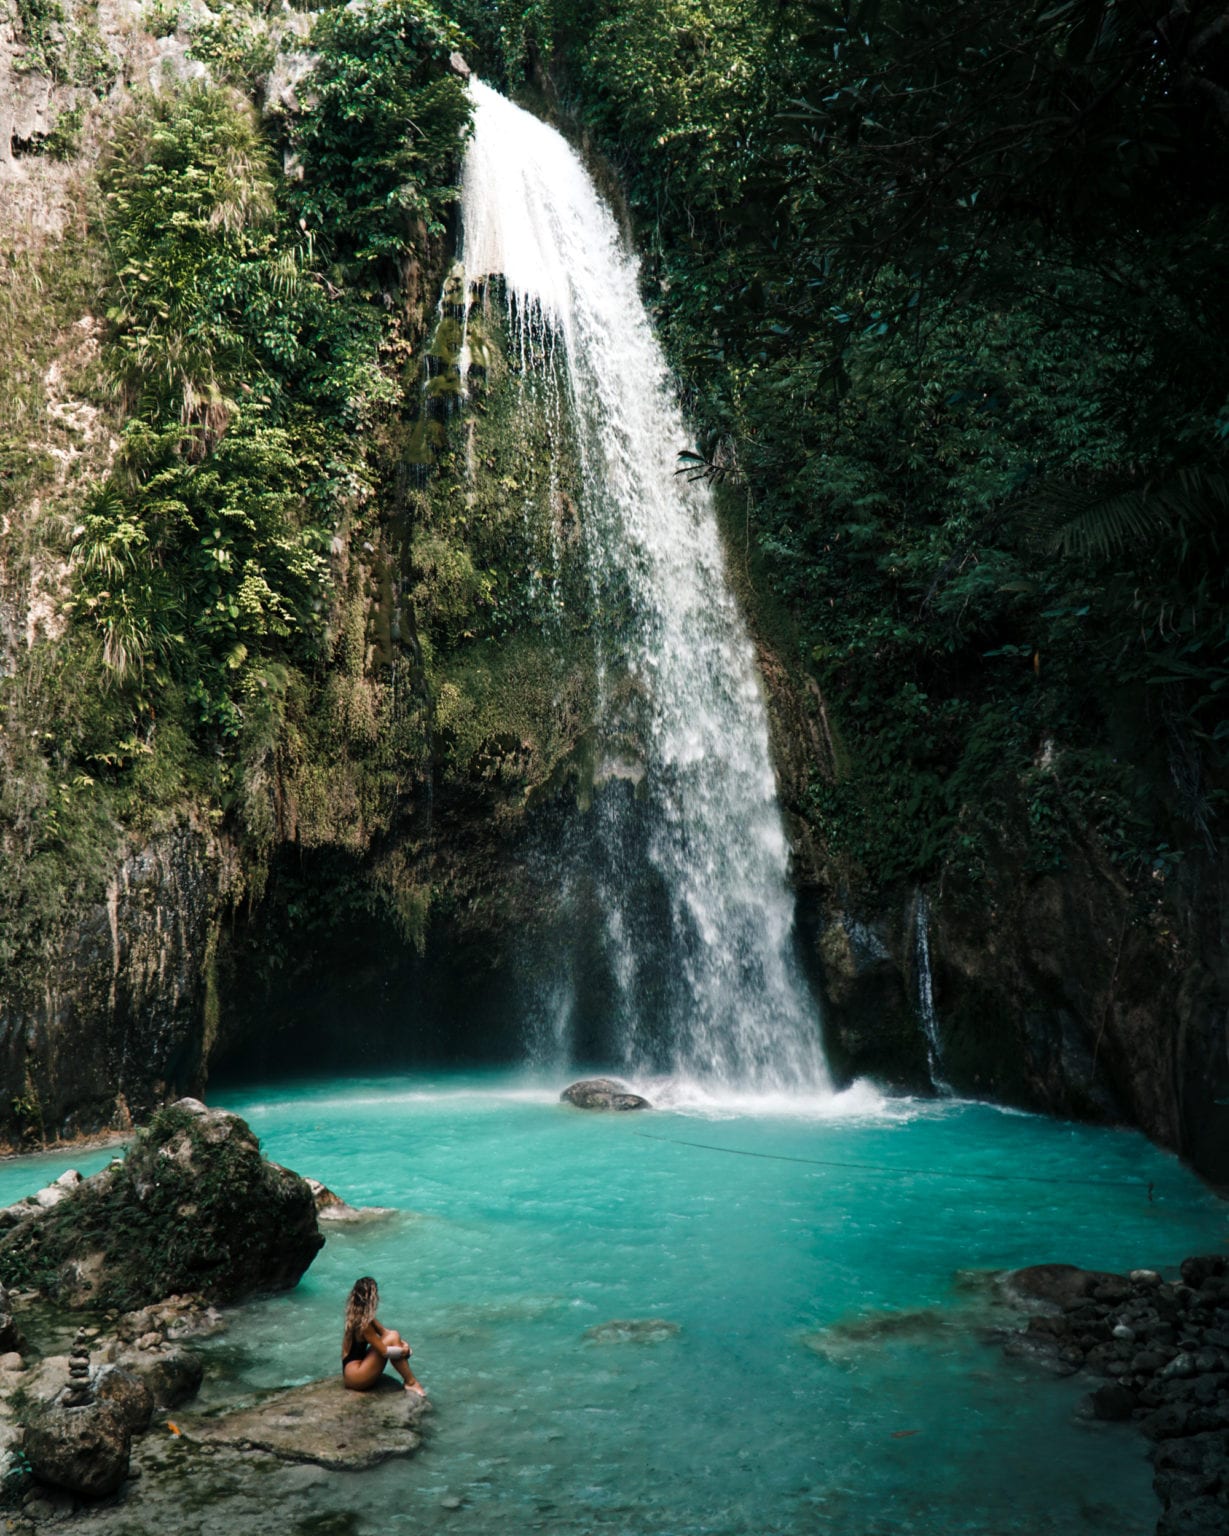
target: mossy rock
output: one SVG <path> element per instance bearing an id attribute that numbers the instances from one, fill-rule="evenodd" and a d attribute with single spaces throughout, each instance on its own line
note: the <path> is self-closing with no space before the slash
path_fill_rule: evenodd
<path id="1" fill-rule="evenodd" d="M 262 1158 L 256 1136 L 240 1117 L 185 1098 L 157 1113 L 123 1160 L 82 1183 L 50 1211 L 27 1218 L 0 1241 L 0 1269 L 12 1283 L 36 1287 L 63 1305 L 137 1308 L 176 1293 L 193 1293 L 213 1302 L 229 1303 L 255 1293 L 287 1289 L 295 1285 L 325 1241 L 318 1230 L 313 1194 L 305 1179 Z"/>

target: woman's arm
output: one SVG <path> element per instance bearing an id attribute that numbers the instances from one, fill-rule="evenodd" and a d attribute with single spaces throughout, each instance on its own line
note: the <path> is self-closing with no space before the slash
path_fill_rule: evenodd
<path id="1" fill-rule="evenodd" d="M 400 1339 L 395 1330 L 386 1329 L 374 1318 L 363 1331 L 362 1337 L 382 1356 L 387 1359 L 404 1359 L 412 1352 Z"/>
<path id="2" fill-rule="evenodd" d="M 385 1342 L 385 1336 L 387 1331 L 380 1326 L 374 1318 L 364 1329 L 361 1336 L 365 1341 L 381 1355 L 387 1357 L 387 1346 Z"/>

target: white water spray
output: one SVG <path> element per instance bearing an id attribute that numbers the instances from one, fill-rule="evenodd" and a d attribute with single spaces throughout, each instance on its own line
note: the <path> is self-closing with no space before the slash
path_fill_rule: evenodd
<path id="1" fill-rule="evenodd" d="M 513 337 L 523 360 L 555 356 L 562 369 L 581 460 L 583 537 L 598 645 L 603 717 L 598 779 L 618 779 L 597 814 L 608 950 L 619 996 L 621 1048 L 629 1071 L 654 1066 L 709 1081 L 771 1089 L 825 1089 L 828 1082 L 815 1009 L 796 965 L 787 848 L 770 760 L 766 714 L 751 643 L 728 585 L 711 496 L 676 476 L 677 452 L 687 435 L 662 356 L 639 297 L 635 265 L 580 159 L 557 132 L 474 80 L 475 129 L 463 173 L 463 266 L 470 285 L 503 276 Z M 642 901 L 646 863 L 658 901 Z"/>

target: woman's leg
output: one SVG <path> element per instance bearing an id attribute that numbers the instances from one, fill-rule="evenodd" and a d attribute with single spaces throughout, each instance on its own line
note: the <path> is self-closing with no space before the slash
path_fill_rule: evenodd
<path id="1" fill-rule="evenodd" d="M 402 1378 L 407 1391 L 415 1392 L 425 1397 L 426 1393 L 410 1368 L 407 1357 L 404 1355 L 398 1358 L 393 1358 L 389 1361 Z M 408 1356 L 408 1349 L 398 1332 L 390 1330 L 383 1335 L 386 1348 L 393 1348 L 405 1351 Z"/>
<path id="2" fill-rule="evenodd" d="M 343 1383 L 350 1390 L 363 1391 L 373 1388 L 384 1370 L 385 1358 L 374 1349 L 370 1349 L 363 1359 L 346 1362 L 343 1368 Z"/>

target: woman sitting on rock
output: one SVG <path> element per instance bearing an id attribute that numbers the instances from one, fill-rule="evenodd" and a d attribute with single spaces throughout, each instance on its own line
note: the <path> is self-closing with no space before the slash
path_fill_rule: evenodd
<path id="1" fill-rule="evenodd" d="M 424 1397 L 426 1393 L 408 1365 L 408 1358 L 412 1351 L 396 1331 L 384 1328 L 375 1317 L 379 1299 L 376 1281 L 370 1277 L 362 1277 L 355 1282 L 347 1302 L 342 1347 L 344 1384 L 352 1390 L 365 1391 L 375 1386 L 389 1362 L 404 1380 L 406 1391 Z"/>

